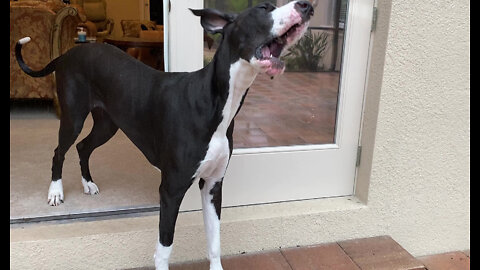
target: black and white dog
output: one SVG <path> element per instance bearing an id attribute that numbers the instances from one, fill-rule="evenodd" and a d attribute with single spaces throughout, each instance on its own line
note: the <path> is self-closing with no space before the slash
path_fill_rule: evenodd
<path id="1" fill-rule="evenodd" d="M 168 262 L 172 247 L 175 226 L 180 205 L 187 190 L 197 179 L 201 191 L 204 221 L 207 238 L 210 269 L 222 269 L 220 258 L 220 218 L 222 194 L 222 183 L 232 151 L 232 136 L 235 116 L 239 110 L 250 86 L 259 72 L 273 77 L 284 72 L 284 64 L 279 58 L 286 49 L 300 39 L 307 29 L 309 20 L 313 13 L 313 6 L 307 1 L 295 1 L 278 8 L 268 3 L 262 3 L 239 14 L 228 14 L 212 9 L 190 10 L 196 15 L 201 17 L 201 24 L 208 33 L 219 33 L 223 35 L 221 43 L 211 63 L 204 68 L 195 72 L 178 72 L 166 73 L 153 69 L 129 56 L 119 49 L 108 44 L 89 44 L 75 47 L 49 63 L 43 70 L 33 71 L 24 63 L 21 53 L 22 45 L 30 41 L 28 37 L 20 40 L 16 46 L 16 58 L 23 71 L 34 77 L 44 76 L 56 71 L 57 93 L 61 110 L 58 147 L 54 151 L 52 170 L 52 179 L 48 193 L 48 204 L 57 205 L 63 202 L 62 170 L 65 154 L 78 137 L 87 116 L 91 111 L 94 123 L 91 133 L 76 145 L 79 155 L 84 193 L 97 194 L 99 189 L 92 179 L 89 169 L 89 158 L 93 150 L 108 141 L 120 128 L 141 151 L 152 165 L 161 171 L 159 237 L 154 257 L 156 269 L 168 269 Z"/>

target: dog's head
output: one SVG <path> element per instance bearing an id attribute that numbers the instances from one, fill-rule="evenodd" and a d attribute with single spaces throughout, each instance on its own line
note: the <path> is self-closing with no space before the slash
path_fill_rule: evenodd
<path id="1" fill-rule="evenodd" d="M 223 36 L 223 42 L 227 42 L 230 50 L 238 57 L 244 59 L 261 72 L 274 76 L 283 72 L 285 65 L 280 59 L 283 53 L 292 45 L 298 41 L 307 29 L 310 18 L 313 14 L 313 8 L 309 1 L 294 1 L 280 7 L 276 7 L 268 2 L 262 3 L 254 7 L 247 9 L 239 14 L 229 14 L 213 9 L 191 10 L 194 14 L 201 17 L 201 23 L 203 28 L 210 33 L 221 33 Z"/>

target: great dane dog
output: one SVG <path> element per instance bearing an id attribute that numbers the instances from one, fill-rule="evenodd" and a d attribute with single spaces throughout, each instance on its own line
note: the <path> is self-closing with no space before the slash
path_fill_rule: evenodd
<path id="1" fill-rule="evenodd" d="M 203 214 L 207 240 L 210 269 L 222 269 L 220 258 L 220 220 L 223 180 L 232 152 L 232 136 L 234 125 L 234 118 L 241 106 L 249 88 L 260 72 L 272 77 L 283 73 L 285 65 L 280 58 L 287 48 L 299 40 L 306 30 L 314 9 L 309 1 L 293 1 L 281 7 L 276 7 L 269 3 L 263 3 L 237 14 L 229 14 L 213 9 L 190 10 L 200 18 L 201 26 L 209 33 L 221 33 L 222 39 L 213 59 L 206 67 L 194 72 L 161 72 L 141 63 L 114 46 L 106 44 L 87 44 L 75 47 L 52 61 L 41 71 L 33 71 L 24 63 L 21 53 L 22 45 L 30 41 L 29 37 L 18 40 L 16 47 L 16 57 L 22 70 L 33 77 L 45 76 L 55 71 L 57 92 L 61 112 L 58 145 L 54 152 L 51 183 L 48 192 L 48 203 L 53 206 L 63 203 L 62 168 L 65 155 L 80 133 L 87 115 L 91 112 L 94 124 L 90 134 L 76 145 L 79 155 L 84 193 L 95 194 L 100 192 L 89 171 L 89 158 L 93 150 L 108 141 L 120 128 L 145 156 L 152 165 L 161 171 L 159 236 L 154 257 L 156 269 L 168 269 L 168 262 L 172 247 L 175 225 L 183 197 L 193 182 L 198 181 L 202 198 Z"/>

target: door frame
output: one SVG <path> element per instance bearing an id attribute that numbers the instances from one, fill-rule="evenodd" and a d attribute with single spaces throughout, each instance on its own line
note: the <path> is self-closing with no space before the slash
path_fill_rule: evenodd
<path id="1" fill-rule="evenodd" d="M 310 199 L 329 197 L 350 196 L 354 194 L 355 186 L 357 153 L 358 149 L 369 59 L 372 17 L 374 0 L 349 0 L 346 26 L 338 100 L 335 140 L 332 144 L 234 149 L 232 157 L 224 180 L 223 203 L 224 207 Z M 203 67 L 203 31 L 197 18 L 188 13 L 188 8 L 203 8 L 203 0 L 173 1 L 171 11 L 164 16 L 170 27 L 165 26 L 168 45 L 176 51 L 165 49 L 168 53 L 169 61 L 165 61 L 170 67 L 169 71 L 192 71 Z M 181 207 L 182 211 L 202 209 L 199 191 L 191 188 L 187 193 Z M 174 32 L 181 32 L 183 26 L 189 28 L 189 35 L 176 36 Z M 186 54 L 191 56 L 187 59 L 200 59 L 196 62 L 182 63 Z M 168 4 L 168 0 L 164 0 L 164 5 Z M 188 48 L 182 47 L 187 42 Z M 186 36 L 189 40 L 181 40 Z"/>

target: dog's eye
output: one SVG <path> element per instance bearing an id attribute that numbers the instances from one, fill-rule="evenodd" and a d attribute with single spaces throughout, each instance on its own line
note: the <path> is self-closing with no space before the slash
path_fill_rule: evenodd
<path id="1" fill-rule="evenodd" d="M 267 2 L 265 3 L 263 3 L 257 6 L 259 8 L 264 10 L 268 12 L 273 11 L 276 7 L 271 4 Z"/>

